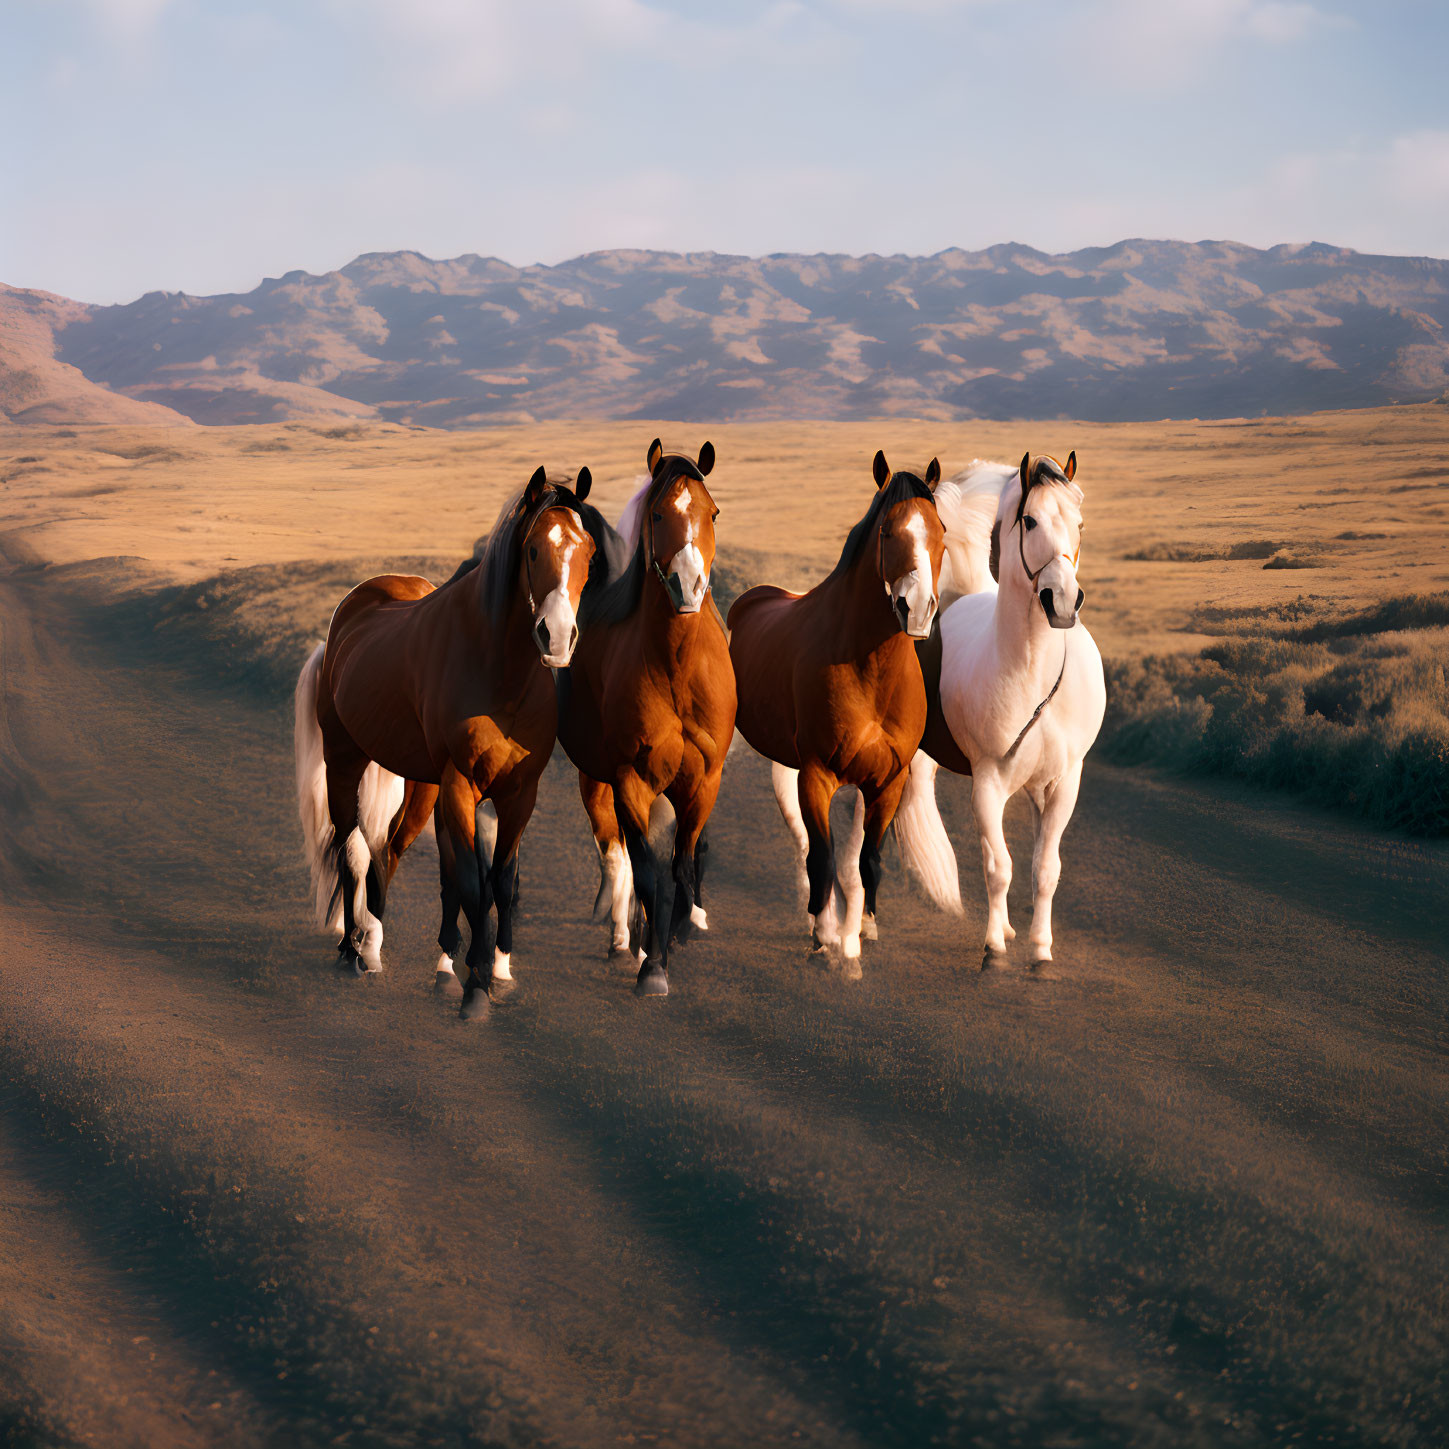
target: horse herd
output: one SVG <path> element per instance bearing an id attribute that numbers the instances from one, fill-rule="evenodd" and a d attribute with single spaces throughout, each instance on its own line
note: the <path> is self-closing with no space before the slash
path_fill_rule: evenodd
<path id="1" fill-rule="evenodd" d="M 882 451 L 874 456 L 875 494 L 826 579 L 803 595 L 763 584 L 740 595 L 723 621 L 711 596 L 718 509 L 706 482 L 716 461 L 709 442 L 692 458 L 653 441 L 644 478 L 615 529 L 589 503 L 590 471 L 553 481 L 542 467 L 503 509 L 483 548 L 439 588 L 416 576 L 382 575 L 358 585 L 337 606 L 326 637 L 303 666 L 296 692 L 297 787 L 319 925 L 341 932 L 337 963 L 352 974 L 379 970 L 386 891 L 402 856 L 432 817 L 440 856 L 442 916 L 435 990 L 462 998 L 461 1015 L 477 1019 L 511 989 L 518 850 L 556 739 L 580 773 L 580 790 L 601 860 L 600 905 L 610 913 L 611 952 L 638 960 L 636 995 L 667 995 L 670 945 L 708 927 L 700 890 L 708 853 L 706 830 L 735 731 L 773 763 L 773 790 L 804 865 L 812 946 L 858 978 L 862 939 L 875 939 L 881 841 L 893 821 L 906 863 L 941 908 L 961 913 L 957 862 L 934 799 L 938 766 L 969 774 L 989 900 L 982 967 L 1002 957 L 1013 936 L 1006 905 L 1012 865 L 1001 825 L 1006 800 L 1024 790 L 1034 810 L 1032 966 L 1050 961 L 1060 838 L 1075 806 L 1083 759 L 1100 727 L 1106 702 L 1101 655 L 1078 617 L 1082 493 L 1075 483 L 1076 458 L 1023 457 L 1019 468 L 979 462 L 947 481 L 935 459 L 920 473 L 891 470 Z M 829 811 L 839 791 L 854 793 L 850 836 L 837 853 Z M 465 981 L 455 974 L 460 910 L 471 930 Z M 491 963 L 486 961 L 491 911 L 498 916 Z"/>

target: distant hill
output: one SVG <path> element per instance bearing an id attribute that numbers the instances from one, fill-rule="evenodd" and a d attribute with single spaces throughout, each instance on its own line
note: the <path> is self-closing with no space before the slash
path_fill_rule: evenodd
<path id="1" fill-rule="evenodd" d="M 348 416 L 448 427 L 559 417 L 787 418 L 1068 416 L 1102 420 L 1276 414 L 1439 398 L 1449 390 L 1449 262 L 1366 255 L 1318 244 L 1259 250 L 1236 244 L 1132 241 L 1055 256 L 1014 245 L 921 258 L 780 255 L 758 258 L 616 250 L 524 269 L 474 255 L 436 262 L 410 252 L 370 254 L 321 277 L 295 271 L 244 294 L 204 297 L 155 292 L 125 306 L 87 307 L 50 298 L 55 355 L 111 398 L 154 403 L 205 424 Z"/>
<path id="2" fill-rule="evenodd" d="M 0 285 L 0 422 L 45 423 L 173 424 L 189 427 L 191 418 L 160 404 L 114 392 L 89 380 L 78 368 L 55 359 L 56 336 L 68 324 L 89 317 L 91 308 L 48 293 L 13 289 Z"/>

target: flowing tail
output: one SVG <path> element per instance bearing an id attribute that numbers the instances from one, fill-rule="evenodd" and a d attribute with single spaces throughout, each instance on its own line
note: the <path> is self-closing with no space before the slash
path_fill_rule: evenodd
<path id="1" fill-rule="evenodd" d="M 316 713 L 318 686 L 325 645 L 319 643 L 301 670 L 296 688 L 294 737 L 298 807 L 312 883 L 314 917 L 320 930 L 341 932 L 342 918 L 335 834 L 330 817 L 322 736 Z M 404 780 L 374 763 L 369 765 L 359 785 L 358 826 L 347 842 L 349 865 L 358 883 L 355 919 L 364 931 L 374 924 L 366 907 L 365 877 L 368 864 L 376 868 L 382 881 L 387 877 L 384 859 L 391 824 L 403 800 Z"/>
<path id="2" fill-rule="evenodd" d="M 894 829 L 906 864 L 935 905 L 949 913 L 959 915 L 963 913 L 957 861 L 939 812 L 935 794 L 936 761 L 919 750 L 912 760 L 907 784 L 894 819 Z"/>

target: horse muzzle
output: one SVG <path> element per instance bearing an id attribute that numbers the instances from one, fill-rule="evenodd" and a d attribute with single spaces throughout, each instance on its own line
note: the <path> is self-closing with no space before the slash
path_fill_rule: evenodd
<path id="1" fill-rule="evenodd" d="M 1042 588 L 1039 594 L 1039 600 L 1049 623 L 1053 628 L 1064 629 L 1074 627 L 1078 621 L 1079 613 L 1085 597 L 1084 592 L 1078 587 L 1074 605 L 1071 614 L 1064 616 L 1056 612 L 1054 590 L 1050 588 Z"/>
<path id="2" fill-rule="evenodd" d="M 938 599 L 926 580 L 916 570 L 899 578 L 889 589 L 890 604 L 902 631 L 910 637 L 920 639 L 929 637 L 938 606 Z"/>
<path id="3" fill-rule="evenodd" d="M 574 610 L 560 590 L 556 590 L 546 598 L 532 631 L 543 662 L 549 669 L 564 668 L 569 665 L 579 637 L 579 631 Z"/>
<path id="4" fill-rule="evenodd" d="M 676 554 L 667 573 L 655 566 L 674 610 L 680 614 L 693 614 L 701 611 L 709 586 L 709 576 L 705 570 L 702 556 L 694 546 L 686 546 Z"/>

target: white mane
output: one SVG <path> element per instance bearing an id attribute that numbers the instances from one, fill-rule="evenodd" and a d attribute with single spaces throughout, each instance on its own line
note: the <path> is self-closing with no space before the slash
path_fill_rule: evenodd
<path id="1" fill-rule="evenodd" d="M 644 500 L 653 480 L 651 475 L 645 474 L 637 478 L 638 488 L 625 506 L 617 525 L 617 531 L 631 548 L 636 545 L 641 531 Z"/>
<path id="2" fill-rule="evenodd" d="M 942 611 L 957 598 L 968 593 L 995 592 L 996 585 L 989 572 L 990 535 L 1002 496 L 1019 474 L 1016 466 L 977 459 L 952 478 L 940 482 L 935 491 L 936 508 L 946 531 L 946 550 L 941 569 L 940 604 Z"/>

